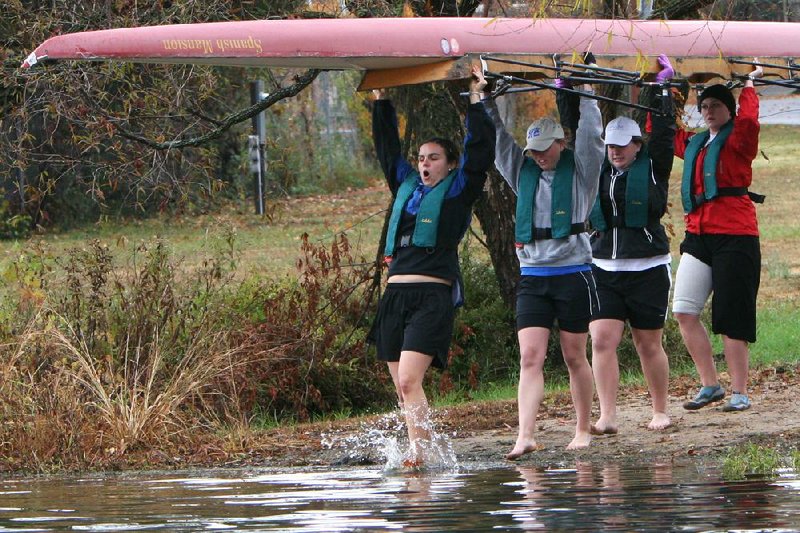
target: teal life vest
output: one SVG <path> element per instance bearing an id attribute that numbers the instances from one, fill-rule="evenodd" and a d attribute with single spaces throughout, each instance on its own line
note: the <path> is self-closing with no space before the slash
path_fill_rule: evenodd
<path id="1" fill-rule="evenodd" d="M 688 214 L 705 201 L 711 200 L 719 195 L 716 176 L 716 171 L 719 160 L 720 152 L 725 142 L 733 129 L 734 118 L 723 126 L 709 145 L 703 163 L 703 184 L 704 192 L 696 197 L 692 194 L 692 178 L 695 168 L 695 162 L 700 152 L 706 144 L 711 133 L 707 130 L 693 136 L 687 145 L 684 156 L 684 165 L 681 186 L 682 205 L 685 213 Z M 747 194 L 746 189 L 743 194 Z"/>
<path id="2" fill-rule="evenodd" d="M 625 227 L 634 228 L 642 228 L 647 226 L 649 205 L 649 184 L 652 174 L 651 162 L 646 147 L 643 146 L 633 163 L 627 171 L 625 195 Z M 599 192 L 589 217 L 593 228 L 599 231 L 605 231 L 609 228 L 602 211 Z"/>
<path id="3" fill-rule="evenodd" d="M 526 158 L 521 168 L 517 195 L 515 237 L 516 242 L 524 244 L 540 238 L 563 238 L 576 233 L 575 227 L 572 223 L 572 210 L 573 184 L 575 169 L 574 154 L 571 150 L 567 149 L 562 152 L 556 167 L 552 185 L 551 208 L 551 228 L 534 228 L 534 212 L 535 200 L 542 169 L 530 159 Z M 547 236 L 542 237 L 538 234 L 541 230 L 545 230 Z"/>
<path id="4" fill-rule="evenodd" d="M 454 169 L 441 181 L 432 188 L 422 197 L 416 217 L 416 222 L 411 242 L 412 246 L 431 248 L 436 247 L 441 208 L 446 195 L 459 169 Z M 394 256 L 395 250 L 395 243 L 405 205 L 420 183 L 420 174 L 414 171 L 403 182 L 398 189 L 394 202 L 387 232 L 386 245 L 384 254 L 388 257 Z"/>

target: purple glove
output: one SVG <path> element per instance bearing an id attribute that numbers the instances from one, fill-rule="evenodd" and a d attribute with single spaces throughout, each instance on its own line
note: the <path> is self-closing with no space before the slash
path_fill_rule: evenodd
<path id="1" fill-rule="evenodd" d="M 656 82 L 662 83 L 670 79 L 674 76 L 675 72 L 668 58 L 665 54 L 658 55 L 657 61 L 661 69 L 656 76 Z"/>
<path id="2" fill-rule="evenodd" d="M 754 70 L 749 73 L 748 78 L 751 80 L 757 79 L 763 77 L 763 68 L 760 66 L 755 66 Z M 754 57 L 754 62 L 758 64 L 759 61 L 757 57 Z"/>
<path id="3" fill-rule="evenodd" d="M 563 89 L 569 89 L 573 88 L 571 83 L 568 79 L 562 78 L 556 78 L 554 84 L 556 88 Z"/>

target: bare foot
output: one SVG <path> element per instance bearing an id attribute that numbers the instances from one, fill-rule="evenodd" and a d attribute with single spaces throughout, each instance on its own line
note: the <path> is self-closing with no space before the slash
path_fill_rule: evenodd
<path id="1" fill-rule="evenodd" d="M 648 429 L 655 430 L 662 430 L 667 428 L 671 426 L 671 421 L 669 417 L 666 413 L 661 413 L 655 412 L 651 421 L 648 425 Z"/>
<path id="2" fill-rule="evenodd" d="M 618 429 L 617 425 L 615 421 L 606 421 L 602 417 L 594 424 L 590 425 L 590 433 L 593 435 L 614 435 L 618 433 Z"/>
<path id="3" fill-rule="evenodd" d="M 530 441 L 526 443 L 517 443 L 513 449 L 504 457 L 508 460 L 515 460 L 526 454 L 542 449 L 543 447 L 534 441 Z"/>
<path id="4" fill-rule="evenodd" d="M 590 432 L 580 431 L 576 431 L 575 437 L 565 449 L 570 450 L 580 449 L 588 447 L 592 439 Z"/>
<path id="5" fill-rule="evenodd" d="M 402 464 L 404 468 L 413 469 L 419 469 L 423 467 L 424 463 L 423 459 L 417 458 L 408 458 L 404 459 Z"/>

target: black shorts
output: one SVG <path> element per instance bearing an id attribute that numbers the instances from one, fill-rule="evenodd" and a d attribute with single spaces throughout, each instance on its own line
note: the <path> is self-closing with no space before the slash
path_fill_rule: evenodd
<path id="1" fill-rule="evenodd" d="M 402 351 L 416 351 L 433 357 L 432 365 L 438 368 L 446 368 L 454 323 L 455 311 L 452 300 L 452 287 L 439 283 L 389 283 L 379 305 L 378 313 L 369 339 L 375 343 L 379 361 L 398 362 Z"/>
<path id="2" fill-rule="evenodd" d="M 607 271 L 593 265 L 599 303 L 592 315 L 592 320 L 605 319 L 627 320 L 632 328 L 648 330 L 663 329 L 666 320 L 671 282 L 670 267 L 665 264 L 642 271 Z"/>
<path id="3" fill-rule="evenodd" d="M 597 303 L 597 297 L 594 279 L 591 270 L 555 276 L 522 276 L 517 289 L 516 312 L 516 323 L 517 331 L 529 327 L 537 327 L 552 328 L 556 319 L 560 330 L 573 333 L 587 333 L 591 314 Z"/>
<path id="4" fill-rule="evenodd" d="M 760 282 L 761 262 L 760 241 L 758 236 L 726 235 L 707 234 L 697 235 L 687 232 L 680 246 L 680 252 L 690 254 L 712 268 L 712 331 L 716 334 L 723 334 L 733 339 L 756 342 L 756 301 Z"/>

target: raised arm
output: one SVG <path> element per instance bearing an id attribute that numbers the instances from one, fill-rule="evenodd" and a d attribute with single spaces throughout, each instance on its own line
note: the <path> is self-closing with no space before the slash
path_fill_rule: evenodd
<path id="1" fill-rule="evenodd" d="M 486 173 L 492 166 L 495 156 L 495 141 L 496 133 L 494 123 L 487 113 L 484 105 L 481 101 L 481 96 L 486 85 L 486 81 L 480 68 L 473 67 L 473 77 L 470 87 L 470 104 L 467 110 L 466 121 L 466 129 L 467 133 L 464 142 L 464 152 L 461 166 L 465 171 L 473 173 Z"/>
<path id="2" fill-rule="evenodd" d="M 674 160 L 674 146 L 676 134 L 676 128 L 674 104 L 671 90 L 666 86 L 664 95 L 662 90 L 652 91 L 649 103 L 651 107 L 670 111 L 666 114 L 648 114 L 649 138 L 647 148 L 647 152 L 652 164 L 652 172 L 649 195 L 649 206 L 650 217 L 659 218 L 665 214 L 667 208 L 669 180 Z M 662 54 L 657 60 L 661 68 L 655 79 L 660 83 L 666 83 L 673 77 L 674 71 L 667 56 Z"/>
<path id="3" fill-rule="evenodd" d="M 388 184 L 393 193 L 412 169 L 408 162 L 401 156 L 401 147 L 398 130 L 398 123 L 396 113 L 391 101 L 387 100 L 383 89 L 373 91 L 375 99 L 372 115 L 372 124 L 373 138 L 376 154 Z"/>
<path id="4" fill-rule="evenodd" d="M 508 132 L 500 117 L 499 111 L 495 102 L 493 99 L 486 99 L 484 103 L 486 111 L 494 126 L 496 134 L 495 139 L 495 158 L 494 163 L 500 173 L 515 193 L 516 195 L 518 188 L 518 183 L 520 170 L 524 161 L 524 156 L 522 148 L 516 144 L 513 138 Z"/>
<path id="5" fill-rule="evenodd" d="M 746 79 L 738 100 L 739 108 L 735 123 L 734 132 L 728 141 L 740 156 L 746 160 L 751 161 L 755 159 L 758 154 L 758 137 L 760 132 L 759 113 L 759 99 L 754 87 L 753 80 L 763 76 L 763 69 L 756 66 Z M 758 63 L 758 58 L 753 59 Z"/>
<path id="6" fill-rule="evenodd" d="M 486 85 L 486 81 L 480 68 L 473 66 L 473 76 L 471 81 L 469 94 L 470 100 L 466 115 L 466 131 L 463 150 L 459 164 L 459 171 L 455 180 L 448 193 L 448 198 L 463 194 L 466 201 L 471 202 L 478 198 L 482 192 L 487 176 L 487 172 L 493 164 L 495 151 L 495 128 L 484 107 L 480 100 Z"/>
<path id="7" fill-rule="evenodd" d="M 575 143 L 576 185 L 581 192 L 593 202 L 598 190 L 600 172 L 605 155 L 602 137 L 602 119 L 600 110 L 596 100 L 581 96 L 579 107 L 580 114 Z M 591 87 L 585 86 L 584 93 L 593 94 Z"/>
<path id="8" fill-rule="evenodd" d="M 663 107 L 672 111 L 667 115 L 651 114 L 651 130 L 648 145 L 648 151 L 652 162 L 654 175 L 658 185 L 666 191 L 674 159 L 674 143 L 676 127 L 672 94 L 667 88 L 667 95 L 663 96 L 654 91 L 652 96 L 651 107 L 658 108 L 662 98 L 668 98 L 668 104 Z M 667 56 L 662 54 L 658 58 L 658 63 L 662 67 L 656 78 L 656 82 L 666 82 L 674 75 L 674 71 Z"/>

